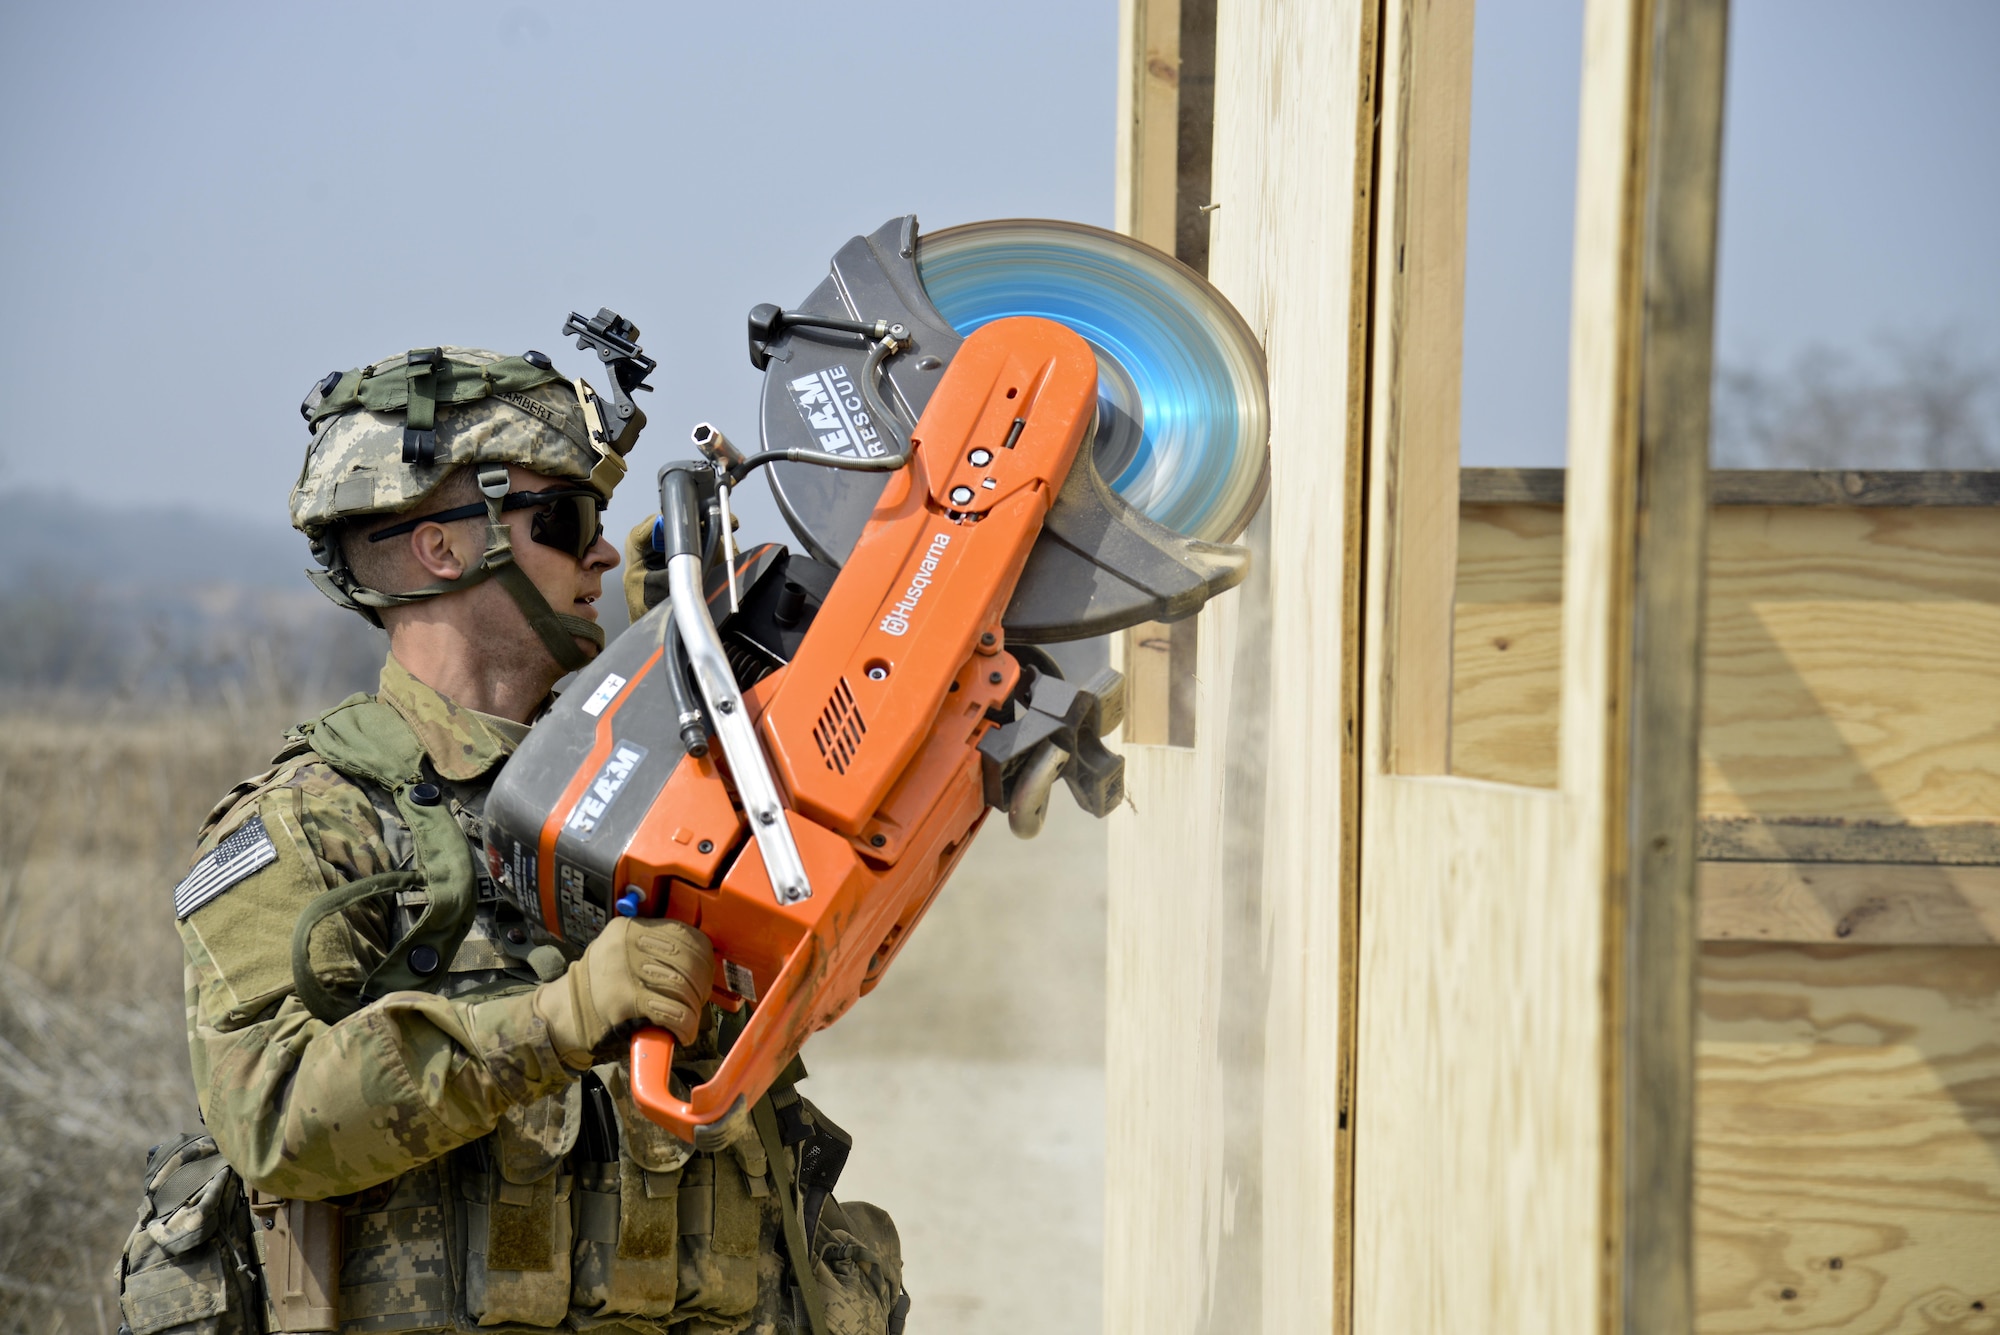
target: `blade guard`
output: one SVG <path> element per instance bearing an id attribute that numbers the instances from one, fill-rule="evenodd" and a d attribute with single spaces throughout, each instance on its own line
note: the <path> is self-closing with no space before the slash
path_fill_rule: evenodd
<path id="1" fill-rule="evenodd" d="M 1068 473 L 1001 621 L 1009 640 L 1031 644 L 1063 642 L 1107 634 L 1145 622 L 1180 620 L 1246 577 L 1249 557 L 1245 548 L 1184 537 L 1126 502 L 1101 476 L 1093 439 Z M 797 308 L 820 315 L 898 321 L 913 331 L 914 347 L 884 363 L 889 392 L 915 415 L 924 411 L 964 341 L 930 301 L 918 272 L 919 239 L 914 215 L 890 220 L 870 236 L 853 238 L 832 260 L 832 273 Z M 753 340 L 753 353 L 767 368 L 761 415 L 763 446 L 880 454 L 883 447 L 865 413 L 842 415 L 829 433 L 816 433 L 796 402 L 802 392 L 840 398 L 859 362 L 851 339 L 795 327 L 768 341 Z M 775 499 L 789 526 L 816 558 L 835 567 L 845 563 L 887 484 L 882 476 L 780 463 L 768 471 Z"/>

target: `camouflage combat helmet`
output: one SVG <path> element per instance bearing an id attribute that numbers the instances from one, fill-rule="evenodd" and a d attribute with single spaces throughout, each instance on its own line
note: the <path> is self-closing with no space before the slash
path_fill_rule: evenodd
<path id="1" fill-rule="evenodd" d="M 292 524 L 308 537 L 322 569 L 306 573 L 331 600 L 381 625 L 377 609 L 421 602 L 498 577 L 559 664 L 570 670 L 589 660 L 571 637 L 604 645 L 603 631 L 594 622 L 553 610 L 514 560 L 507 526 L 500 518 L 508 495 L 507 464 L 586 487 L 605 503 L 626 470 L 624 459 L 643 424 L 643 414 L 629 414 L 616 433 L 607 429 L 600 399 L 587 381 L 562 377 L 543 353 L 507 357 L 488 351 L 447 346 L 414 351 L 321 379 L 300 406 L 313 438 L 289 502 Z M 473 466 L 488 512 L 488 544 L 480 563 L 456 579 L 400 594 L 366 588 L 356 579 L 341 550 L 337 528 L 343 521 L 414 512 L 459 466 Z"/>

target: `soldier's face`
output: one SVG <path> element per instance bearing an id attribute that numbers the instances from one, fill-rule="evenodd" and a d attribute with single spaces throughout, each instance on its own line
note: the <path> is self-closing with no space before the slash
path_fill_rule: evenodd
<path id="1" fill-rule="evenodd" d="M 593 621 L 598 619 L 596 604 L 601 595 L 604 575 L 621 561 L 619 553 L 601 533 L 580 561 L 565 551 L 534 541 L 530 528 L 537 512 L 533 507 L 509 512 L 504 516 L 510 527 L 515 560 L 553 608 Z M 570 489 L 577 484 L 556 479 L 510 465 L 510 492 Z"/>

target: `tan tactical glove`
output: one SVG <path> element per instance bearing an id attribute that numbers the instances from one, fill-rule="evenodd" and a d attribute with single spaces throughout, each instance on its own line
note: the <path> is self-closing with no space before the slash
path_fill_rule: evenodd
<path id="1" fill-rule="evenodd" d="M 541 986 L 534 995 L 534 1009 L 547 1025 L 553 1046 L 566 1064 L 581 1071 L 594 1063 L 593 1052 L 625 1027 L 642 1022 L 667 1028 L 683 1045 L 694 1040 L 712 981 L 715 960 L 709 940 L 698 930 L 676 920 L 615 918 L 563 976 Z"/>
<path id="2" fill-rule="evenodd" d="M 625 540 L 622 589 L 630 622 L 637 622 L 664 596 L 665 572 L 649 570 L 645 559 L 653 553 L 652 542 L 654 519 L 649 517 L 631 529 Z M 647 584 L 649 574 L 654 577 L 655 593 L 649 602 Z"/>

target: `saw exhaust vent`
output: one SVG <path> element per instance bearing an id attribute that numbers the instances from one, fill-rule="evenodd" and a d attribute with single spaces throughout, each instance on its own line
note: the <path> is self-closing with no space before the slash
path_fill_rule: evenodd
<path id="1" fill-rule="evenodd" d="M 842 776 L 846 773 L 866 732 L 865 722 L 858 708 L 847 680 L 843 676 L 824 708 L 813 730 L 814 738 L 829 769 Z"/>

